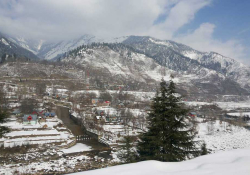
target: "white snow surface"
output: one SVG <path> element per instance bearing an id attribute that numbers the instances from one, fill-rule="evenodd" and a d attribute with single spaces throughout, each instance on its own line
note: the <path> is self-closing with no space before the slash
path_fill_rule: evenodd
<path id="1" fill-rule="evenodd" d="M 240 113 L 234 112 L 232 113 L 227 113 L 228 115 L 235 116 L 240 116 L 238 117 L 246 116 L 250 116 L 250 112 L 244 112 Z"/>
<path id="2" fill-rule="evenodd" d="M 82 175 L 80 174 L 89 175 L 118 175 L 116 174 L 123 175 L 150 175 L 154 174 L 157 175 L 237 175 L 235 174 L 244 175 L 249 175 L 250 171 L 250 148 L 245 148 L 247 149 L 242 149 L 223 152 L 204 156 L 199 157 L 191 160 L 180 162 L 167 162 L 151 161 L 147 161 L 136 163 L 116 166 L 97 170 L 75 173 L 71 175 Z"/>
<path id="3" fill-rule="evenodd" d="M 55 135 L 59 135 L 60 133 L 56 130 L 44 130 L 46 131 L 40 130 L 33 130 L 31 131 L 13 131 L 9 133 L 6 134 L 7 137 L 19 136 L 23 136 L 38 135 L 52 135 L 50 134 Z"/>
<path id="4" fill-rule="evenodd" d="M 232 110 L 236 109 L 241 108 L 249 109 L 250 107 L 250 101 L 246 101 L 232 102 L 234 101 L 228 102 L 219 102 L 215 101 L 211 102 L 207 102 L 191 101 L 184 101 L 182 102 L 189 106 L 195 106 L 212 105 L 219 105 L 217 106 L 224 110 Z"/>
<path id="5" fill-rule="evenodd" d="M 8 46 L 9 44 L 3 37 L 1 40 L 2 43 Z"/>
<path id="6" fill-rule="evenodd" d="M 216 102 L 217 105 L 221 108 L 227 110 L 231 110 L 239 108 L 250 108 L 250 102 L 248 101 L 244 101 L 240 102 Z"/>
<path id="7" fill-rule="evenodd" d="M 212 152 L 218 152 L 225 151 L 242 148 L 250 148 L 250 131 L 242 127 L 232 125 L 226 122 L 221 122 L 217 120 L 212 123 L 211 122 L 207 122 L 203 123 L 203 122 L 199 123 L 197 128 L 198 132 L 197 138 L 195 139 L 203 141 L 207 144 L 207 148 Z M 201 121 L 204 119 L 197 119 Z"/>
<path id="8" fill-rule="evenodd" d="M 63 149 L 62 152 L 67 153 L 74 153 L 79 152 L 90 151 L 93 149 L 91 147 L 86 145 L 82 143 L 77 143 L 77 144 L 72 147 L 71 147 L 67 149 Z"/>
<path id="9" fill-rule="evenodd" d="M 52 119 L 47 119 L 46 123 L 41 123 L 33 124 L 35 125 L 29 124 L 24 124 L 17 122 L 15 117 L 13 116 L 12 116 L 9 121 L 3 124 L 0 125 L 9 127 L 12 131 L 8 133 L 2 138 L 0 138 L 0 146 L 9 147 L 14 147 L 20 145 L 18 146 L 29 144 L 43 144 L 57 142 L 67 142 L 67 143 L 71 142 L 74 137 L 72 134 L 66 131 L 59 131 L 53 128 L 53 126 L 57 125 L 58 123 L 62 123 L 61 120 L 56 117 Z M 47 128 L 44 130 L 39 130 L 46 124 Z"/>

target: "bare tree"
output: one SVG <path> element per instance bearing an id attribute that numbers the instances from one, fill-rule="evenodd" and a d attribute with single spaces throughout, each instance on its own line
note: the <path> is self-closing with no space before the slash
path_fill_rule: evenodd
<path id="1" fill-rule="evenodd" d="M 125 108 L 121 109 L 120 114 L 120 115 L 124 125 L 127 125 L 131 120 L 133 116 L 132 112 L 128 109 L 126 110 Z"/>
<path id="2" fill-rule="evenodd" d="M 109 92 L 105 91 L 106 92 L 101 92 L 99 98 L 104 100 L 105 101 L 112 101 L 112 97 Z"/>
<path id="3" fill-rule="evenodd" d="M 27 114 L 29 114 L 33 112 L 36 107 L 37 109 L 38 104 L 36 100 L 32 99 L 24 99 L 21 103 L 20 109 L 22 113 Z"/>
<path id="4" fill-rule="evenodd" d="M 44 83 L 37 83 L 36 86 L 36 94 L 41 96 L 45 94 L 44 93 L 46 92 L 46 84 Z"/>

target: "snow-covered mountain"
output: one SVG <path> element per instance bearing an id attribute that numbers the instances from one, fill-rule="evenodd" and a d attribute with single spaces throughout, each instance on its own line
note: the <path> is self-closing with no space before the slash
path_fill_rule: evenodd
<path id="1" fill-rule="evenodd" d="M 79 38 L 67 41 L 62 41 L 55 43 L 46 43 L 42 46 L 37 55 L 41 58 L 43 58 L 47 60 L 51 60 L 61 55 L 82 45 L 90 44 L 97 41 L 97 40 L 94 36 L 90 35 L 84 35 Z"/>
<path id="2" fill-rule="evenodd" d="M 34 40 L 26 39 L 22 37 L 13 37 L 7 36 L 8 40 L 20 46 L 36 55 L 38 54 L 40 50 L 44 43 L 44 41 L 42 40 Z"/>
<path id="3" fill-rule="evenodd" d="M 103 39 L 94 37 L 96 36 L 86 34 L 78 38 L 70 40 L 65 40 L 57 42 L 50 42 L 42 40 L 36 40 L 26 39 L 22 37 L 14 37 L 6 36 L 9 40 L 18 45 L 32 52 L 40 58 L 43 59 L 49 60 L 53 60 L 59 57 L 66 52 L 68 52 L 82 45 L 87 45 L 95 42 L 102 43 L 102 42 L 115 43 L 121 42 L 126 39 L 128 38 L 126 37 L 107 38 Z"/>
<path id="4" fill-rule="evenodd" d="M 99 38 L 94 37 L 96 36 L 85 34 L 87 35 L 84 35 L 79 38 L 71 40 L 67 40 L 56 43 L 46 43 L 42 46 L 40 50 L 39 49 L 38 57 L 43 58 L 47 60 L 51 60 L 59 57 L 63 54 L 77 48 L 78 47 L 84 45 L 88 45 L 92 43 L 104 43 L 102 42 L 111 43 L 116 43 L 121 42 L 126 39 L 128 38 L 126 37 L 108 38 L 103 39 Z"/>
<path id="5" fill-rule="evenodd" d="M 191 47 L 171 41 L 166 40 L 164 41 L 149 37 L 131 36 L 123 42 L 123 43 L 132 47 L 139 52 L 141 52 L 156 60 L 160 64 L 174 70 L 181 72 L 192 72 L 199 71 L 201 67 L 216 71 L 218 74 L 222 74 L 226 78 L 228 78 L 235 81 L 241 85 L 241 87 L 248 88 L 249 90 L 250 84 L 250 67 L 247 66 L 233 59 L 226 57 L 214 52 L 201 52 L 191 48 Z"/>
<path id="6" fill-rule="evenodd" d="M 155 84 L 157 80 L 159 82 L 163 76 L 165 80 L 170 80 L 170 73 L 175 75 L 174 81 L 179 84 L 179 87 L 187 93 L 198 94 L 205 94 L 209 93 L 214 94 L 246 94 L 247 90 L 243 88 L 237 83 L 219 72 L 201 65 L 197 60 L 193 60 L 169 49 L 154 51 L 147 53 L 134 47 L 131 45 L 120 43 L 105 43 L 101 44 L 93 43 L 95 44 L 81 46 L 76 49 L 69 52 L 63 57 L 62 56 L 61 61 L 74 63 L 79 65 L 80 64 L 86 68 L 92 68 L 104 73 L 108 76 L 118 76 L 121 81 L 126 80 L 143 82 L 149 84 Z M 126 43 L 125 39 L 124 43 Z"/>
<path id="7" fill-rule="evenodd" d="M 21 58 L 32 59 L 37 59 L 37 56 L 28 50 L 22 47 L 14 42 L 13 42 L 6 37 L 0 33 L 0 62 L 12 59 L 12 60 L 17 58 L 17 57 Z"/>
<path id="8" fill-rule="evenodd" d="M 36 54 L 39 58 L 49 60 L 54 60 L 57 58 L 62 58 L 64 62 L 72 62 L 84 64 L 88 62 L 93 67 L 101 67 L 106 70 L 111 74 L 121 75 L 125 77 L 134 77 L 134 79 L 145 82 L 149 79 L 158 81 L 161 78 L 163 70 L 162 66 L 165 67 L 166 71 L 176 74 L 179 82 L 189 82 L 189 84 L 195 85 L 196 88 L 205 90 L 205 92 L 213 90 L 214 93 L 219 93 L 223 92 L 227 94 L 230 93 L 244 94 L 246 91 L 250 92 L 250 68 L 237 61 L 214 52 L 201 52 L 182 44 L 167 40 L 161 40 L 146 36 L 127 36 L 115 38 L 107 38 L 103 39 L 90 35 L 85 35 L 73 40 L 50 43 L 40 40 L 36 41 L 32 40 L 26 40 L 22 38 L 9 38 L 8 40 L 17 45 Z M 80 47 L 83 45 L 90 45 L 93 43 L 111 43 L 109 44 L 100 44 L 89 47 Z M 64 53 L 67 53 L 65 58 Z"/>

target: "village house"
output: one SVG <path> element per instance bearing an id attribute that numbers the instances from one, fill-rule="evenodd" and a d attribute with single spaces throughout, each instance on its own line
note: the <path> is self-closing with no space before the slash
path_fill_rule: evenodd
<path id="1" fill-rule="evenodd" d="M 188 115 L 191 117 L 197 117 L 197 113 L 195 112 L 190 112 Z"/>
<path id="2" fill-rule="evenodd" d="M 55 112 L 47 112 L 43 114 L 47 117 L 55 117 L 56 113 L 55 115 Z"/>
<path id="3" fill-rule="evenodd" d="M 99 99 L 95 98 L 97 99 L 92 99 L 91 101 L 92 105 L 97 106 L 110 106 L 111 102 L 109 101 L 104 101 L 103 99 Z"/>
<path id="4" fill-rule="evenodd" d="M 102 116 L 106 115 L 105 112 L 105 110 L 103 110 L 97 109 L 95 113 L 97 116 Z"/>
<path id="5" fill-rule="evenodd" d="M 38 119 L 37 115 L 31 114 L 25 114 L 22 119 L 23 119 L 23 124 L 37 124 L 38 120 Z"/>
<path id="6" fill-rule="evenodd" d="M 103 99 L 94 98 L 96 99 L 92 99 L 91 101 L 94 106 L 96 106 L 100 103 L 103 103 Z"/>
<path id="7" fill-rule="evenodd" d="M 118 122 L 120 118 L 118 117 L 116 116 L 118 115 L 112 114 L 106 116 L 106 121 L 109 122 Z"/>
<path id="8" fill-rule="evenodd" d="M 15 115 L 20 115 L 21 113 L 22 112 L 18 109 L 16 109 L 10 114 Z"/>
<path id="9" fill-rule="evenodd" d="M 45 110 L 37 110 L 37 114 L 40 116 L 44 116 L 45 112 Z"/>

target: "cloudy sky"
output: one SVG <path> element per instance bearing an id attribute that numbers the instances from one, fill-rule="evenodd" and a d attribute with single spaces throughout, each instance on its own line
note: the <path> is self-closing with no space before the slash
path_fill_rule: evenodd
<path id="1" fill-rule="evenodd" d="M 200 51 L 214 51 L 222 54 L 242 61 L 250 65 L 250 53 L 249 49 L 250 43 L 250 22 L 249 18 L 250 14 L 250 0 L 0 0 L 0 32 L 12 35 L 16 35 L 31 39 L 56 40 L 71 39 L 76 38 L 84 34 L 91 34 L 101 38 L 105 38 L 132 35 L 147 35 L 162 39 L 172 40 L 186 44 Z"/>

